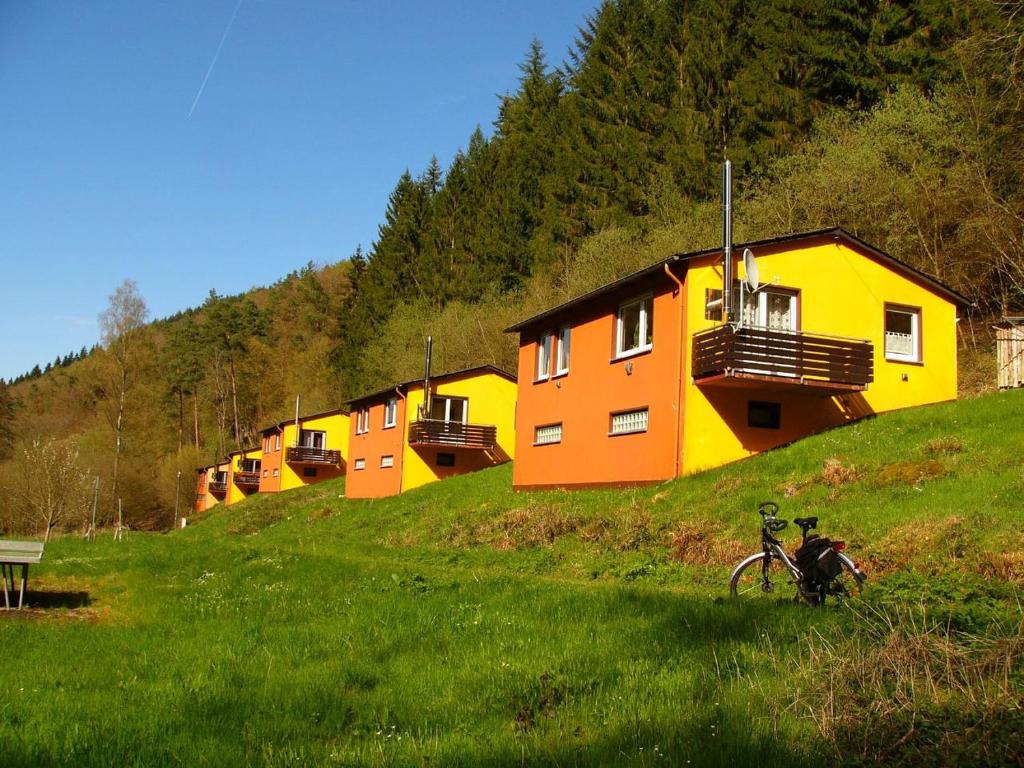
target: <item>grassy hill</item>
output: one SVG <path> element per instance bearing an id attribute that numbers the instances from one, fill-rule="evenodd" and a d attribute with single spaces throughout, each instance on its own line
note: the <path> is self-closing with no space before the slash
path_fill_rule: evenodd
<path id="1" fill-rule="evenodd" d="M 637 490 L 515 494 L 508 466 L 453 479 L 374 503 L 342 500 L 342 481 L 250 500 L 168 535 L 130 534 L 126 541 L 61 539 L 51 544 L 35 580 L 37 611 L 0 616 L 0 763 L 7 765 L 522 765 L 816 765 L 838 753 L 842 763 L 1014 765 L 1024 751 L 1022 614 L 1016 592 L 1024 579 L 1024 393 L 1014 392 L 877 417 L 707 474 Z M 825 534 L 843 538 L 871 578 L 864 601 L 812 610 L 780 598 L 739 604 L 725 597 L 729 566 L 757 546 L 757 501 L 778 499 L 785 517 L 818 514 Z"/>

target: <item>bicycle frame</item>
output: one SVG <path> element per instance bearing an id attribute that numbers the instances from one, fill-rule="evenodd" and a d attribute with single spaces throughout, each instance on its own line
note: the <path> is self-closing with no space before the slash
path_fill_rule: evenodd
<path id="1" fill-rule="evenodd" d="M 767 581 L 767 572 L 773 558 L 780 560 L 792 576 L 795 582 L 799 584 L 803 576 L 802 572 L 788 556 L 784 550 L 781 542 L 772 535 L 767 528 L 767 520 L 762 527 L 762 544 L 764 557 L 762 567 L 763 576 Z"/>

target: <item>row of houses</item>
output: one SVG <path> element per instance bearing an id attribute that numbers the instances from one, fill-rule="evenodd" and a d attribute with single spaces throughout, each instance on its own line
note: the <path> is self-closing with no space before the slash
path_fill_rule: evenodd
<path id="1" fill-rule="evenodd" d="M 741 244 L 746 258 L 725 276 L 722 248 L 673 255 L 609 284 L 529 318 L 506 329 L 520 338 L 517 374 L 485 366 L 407 382 L 348 401 L 344 409 L 267 427 L 261 447 L 234 453 L 219 464 L 201 469 L 196 509 L 237 501 L 253 492 L 275 492 L 345 474 L 347 498 L 373 498 L 392 495 L 450 476 L 513 460 L 513 485 L 518 489 L 623 486 L 657 482 L 719 466 L 871 414 L 954 399 L 957 392 L 957 321 L 966 299 L 951 288 L 838 227 Z"/>

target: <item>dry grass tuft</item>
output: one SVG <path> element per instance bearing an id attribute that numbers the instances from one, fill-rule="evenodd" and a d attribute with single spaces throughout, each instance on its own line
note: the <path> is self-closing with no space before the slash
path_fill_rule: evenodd
<path id="1" fill-rule="evenodd" d="M 884 536 L 873 543 L 867 556 L 867 566 L 872 574 L 884 574 L 908 569 L 923 557 L 941 562 L 945 565 L 963 559 L 974 538 L 968 524 L 959 515 L 942 518 L 919 520 L 896 527 Z"/>
<path id="2" fill-rule="evenodd" d="M 965 448 L 963 441 L 955 436 L 946 436 L 927 441 L 921 448 L 922 453 L 927 456 L 946 455 L 955 455 L 963 452 Z"/>
<path id="3" fill-rule="evenodd" d="M 1017 549 L 1008 551 L 992 552 L 988 551 L 980 553 L 974 569 L 979 573 L 988 578 L 1009 582 L 1024 586 L 1024 551 Z"/>
<path id="4" fill-rule="evenodd" d="M 710 565 L 719 566 L 732 563 L 749 553 L 750 545 L 735 539 L 723 538 L 724 526 L 720 523 L 704 520 L 688 520 L 681 523 L 669 533 L 668 544 L 674 558 L 687 565 Z"/>
<path id="5" fill-rule="evenodd" d="M 842 460 L 833 456 L 824 462 L 820 476 L 821 483 L 836 490 L 842 486 L 856 481 L 859 476 L 855 466 L 844 464 Z"/>
<path id="6" fill-rule="evenodd" d="M 827 637 L 815 628 L 806 641 L 806 650 L 801 655 L 801 682 L 794 691 L 794 707 L 813 719 L 824 736 L 847 758 L 857 755 L 863 760 L 885 765 L 954 765 L 959 764 L 1016 765 L 1024 744 L 1024 697 L 1018 671 L 1024 655 L 1024 612 L 1011 624 L 992 623 L 981 635 L 956 632 L 943 623 L 932 620 L 923 608 L 872 608 L 867 606 L 855 609 L 846 635 Z"/>
<path id="7" fill-rule="evenodd" d="M 524 508 L 519 508 L 508 511 L 490 525 L 485 525 L 485 535 L 489 533 L 495 546 L 504 550 L 553 545 L 559 537 L 575 532 L 580 524 L 579 518 L 563 509 L 561 505 L 549 503 L 530 503 Z"/>

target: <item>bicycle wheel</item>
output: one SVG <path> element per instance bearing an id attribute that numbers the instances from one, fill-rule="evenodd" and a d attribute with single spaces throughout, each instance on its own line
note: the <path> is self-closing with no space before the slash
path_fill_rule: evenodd
<path id="1" fill-rule="evenodd" d="M 734 570 L 730 579 L 730 594 L 735 597 L 741 597 L 772 596 L 780 585 L 790 584 L 790 574 L 783 564 L 774 559 L 768 565 L 768 581 L 765 583 L 763 562 L 766 555 L 762 552 L 750 556 L 743 560 Z"/>
<path id="2" fill-rule="evenodd" d="M 839 600 L 852 597 L 858 597 L 862 596 L 866 575 L 859 570 L 851 559 L 842 552 L 838 552 L 837 555 L 842 567 L 840 575 L 833 579 L 828 588 L 828 595 L 832 596 Z"/>

